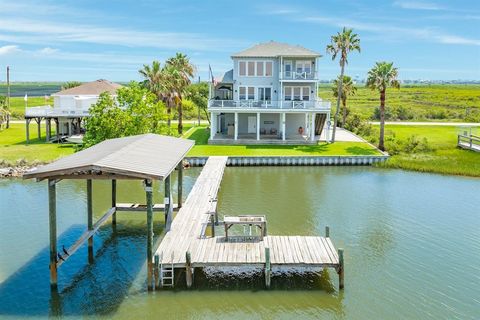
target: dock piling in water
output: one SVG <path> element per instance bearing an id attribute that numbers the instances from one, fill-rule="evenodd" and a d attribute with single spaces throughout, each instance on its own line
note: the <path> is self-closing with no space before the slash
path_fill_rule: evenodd
<path id="1" fill-rule="evenodd" d="M 338 249 L 339 263 L 338 269 L 339 281 L 339 289 L 342 290 L 344 289 L 344 250 L 341 248 Z"/>
<path id="2" fill-rule="evenodd" d="M 270 249 L 269 247 L 265 247 L 265 282 L 266 288 L 270 288 L 271 284 L 271 266 L 270 253 Z"/>

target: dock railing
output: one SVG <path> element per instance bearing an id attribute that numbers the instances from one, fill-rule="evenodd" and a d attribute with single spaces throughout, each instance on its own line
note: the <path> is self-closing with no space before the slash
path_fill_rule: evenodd
<path id="1" fill-rule="evenodd" d="M 467 148 L 471 150 L 480 151 L 480 136 L 474 135 L 472 134 L 468 135 L 462 134 L 458 134 L 457 146 L 464 148 Z"/>

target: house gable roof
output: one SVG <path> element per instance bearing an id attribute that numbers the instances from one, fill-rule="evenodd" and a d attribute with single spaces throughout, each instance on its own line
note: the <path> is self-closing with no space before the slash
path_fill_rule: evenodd
<path id="1" fill-rule="evenodd" d="M 76 87 L 70 88 L 53 94 L 54 96 L 57 95 L 99 95 L 104 92 L 107 92 L 115 96 L 117 89 L 122 88 L 122 85 L 103 79 L 98 80 L 82 84 Z"/>
<path id="2" fill-rule="evenodd" d="M 289 44 L 272 41 L 268 42 L 255 45 L 252 47 L 234 54 L 231 56 L 232 58 L 247 57 L 277 57 L 281 56 L 296 57 L 320 57 L 321 55 L 313 50 L 307 49 L 301 46 L 297 45 L 289 45 Z"/>

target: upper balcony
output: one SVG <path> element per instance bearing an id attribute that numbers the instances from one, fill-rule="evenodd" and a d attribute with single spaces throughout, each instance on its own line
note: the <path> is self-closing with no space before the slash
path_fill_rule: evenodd
<path id="1" fill-rule="evenodd" d="M 295 81 L 299 82 L 306 81 L 318 81 L 318 77 L 317 72 L 313 71 L 309 72 L 301 71 L 303 72 L 287 71 L 284 70 L 279 72 L 279 80 L 282 81 Z"/>
<path id="2" fill-rule="evenodd" d="M 64 107 L 58 108 L 54 108 L 49 105 L 44 106 L 29 107 L 25 109 L 25 118 L 48 117 L 82 117 L 89 116 L 89 107 L 83 107 L 79 108 L 79 107 L 68 108 Z"/>
<path id="3" fill-rule="evenodd" d="M 219 111 L 224 112 L 230 110 L 230 111 L 243 110 L 281 110 L 302 111 L 330 111 L 331 105 L 329 101 L 318 100 L 308 101 L 302 101 L 280 100 L 276 101 L 268 100 L 264 101 L 248 100 L 242 100 L 238 101 L 230 100 L 209 100 L 208 107 L 209 111 Z"/>

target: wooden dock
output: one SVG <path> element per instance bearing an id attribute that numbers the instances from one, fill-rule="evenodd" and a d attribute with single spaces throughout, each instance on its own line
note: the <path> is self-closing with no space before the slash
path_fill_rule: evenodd
<path id="1" fill-rule="evenodd" d="M 217 195 L 228 157 L 210 157 L 207 162 L 185 202 L 178 212 L 172 223 L 171 228 L 165 235 L 154 255 L 155 273 L 155 287 L 167 286 L 161 275 L 168 274 L 167 278 L 172 280 L 169 286 L 174 286 L 173 275 L 176 268 L 186 268 L 187 286 L 191 286 L 193 279 L 192 275 L 195 267 L 249 266 L 265 268 L 266 286 L 270 286 L 270 275 L 272 266 L 336 268 L 340 278 L 340 288 L 343 288 L 343 250 L 337 251 L 329 237 L 329 231 L 327 226 L 325 237 L 313 236 L 275 236 L 267 235 L 261 239 L 253 239 L 242 241 L 227 241 L 224 235 L 215 235 L 214 226 L 216 219 Z M 213 235 L 207 236 L 206 232 L 210 227 Z"/>

